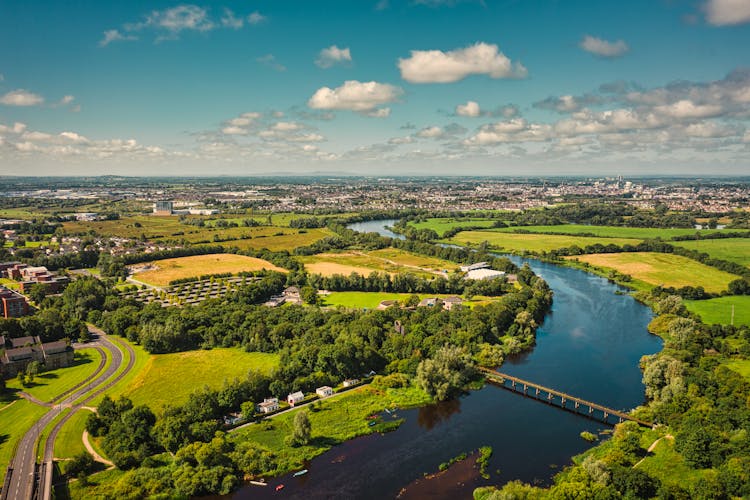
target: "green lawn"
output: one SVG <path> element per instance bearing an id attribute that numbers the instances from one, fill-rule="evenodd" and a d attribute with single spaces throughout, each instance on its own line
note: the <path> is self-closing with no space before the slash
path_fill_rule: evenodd
<path id="1" fill-rule="evenodd" d="M 694 235 L 695 233 L 706 234 L 722 231 L 720 230 L 701 230 L 682 228 L 645 228 L 610 226 L 596 226 L 577 224 L 565 224 L 564 225 L 520 226 L 516 226 L 505 228 L 492 229 L 492 231 L 513 233 L 519 231 L 534 233 L 551 233 L 573 235 L 587 234 L 600 237 L 615 238 L 625 238 L 648 239 L 660 238 L 664 240 L 668 240 L 676 236 Z"/>
<path id="2" fill-rule="evenodd" d="M 435 231 L 440 237 L 447 231 L 457 227 L 483 227 L 490 228 L 494 224 L 495 220 L 479 218 L 461 218 L 457 219 L 453 218 L 429 218 L 422 222 L 412 222 L 408 224 L 417 229 L 430 229 Z"/>
<path id="3" fill-rule="evenodd" d="M 151 355 L 140 346 L 130 343 L 125 339 L 113 335 L 108 337 L 112 342 L 122 345 L 129 344 L 134 350 L 136 359 L 132 370 L 127 374 L 111 388 L 91 401 L 87 403 L 90 406 L 97 406 L 103 398 L 105 394 L 115 399 L 125 392 L 132 381 L 145 367 Z M 123 356 L 124 356 L 122 366 L 113 376 L 114 378 L 123 371 L 129 360 L 129 352 L 122 346 Z"/>
<path id="4" fill-rule="evenodd" d="M 739 277 L 687 258 L 676 255 L 648 252 L 628 252 L 624 253 L 582 255 L 570 258 L 596 266 L 612 269 L 654 286 L 661 286 L 678 288 L 686 286 L 701 286 L 708 292 L 717 293 L 727 289 L 729 283 Z"/>
<path id="5" fill-rule="evenodd" d="M 375 309 L 381 301 L 388 300 L 396 300 L 404 304 L 413 294 L 403 293 L 373 292 L 333 292 L 329 295 L 325 296 L 323 305 L 330 306 L 340 306 L 348 308 L 361 309 Z M 478 296 L 473 297 L 471 301 L 464 301 L 464 304 L 469 307 L 476 305 L 484 304 L 494 299 L 490 297 Z M 416 294 L 422 299 L 428 297 L 439 297 L 444 298 L 452 295 L 438 294 Z"/>
<path id="6" fill-rule="evenodd" d="M 102 356 L 93 348 L 76 350 L 73 366 L 41 373 L 35 377 L 34 381 L 29 387 L 23 388 L 15 378 L 7 381 L 7 386 L 12 389 L 25 391 L 42 401 L 48 402 L 93 374 L 98 367 Z"/>
<path id="7" fill-rule="evenodd" d="M 268 374 L 278 366 L 279 358 L 278 354 L 258 353 L 249 353 L 237 348 L 216 348 L 209 350 L 198 350 L 171 354 L 149 355 L 144 365 L 138 369 L 123 394 L 132 399 L 134 404 L 148 404 L 154 411 L 158 411 L 167 403 L 175 405 L 185 402 L 191 392 L 206 385 L 216 388 L 221 386 L 225 380 L 246 377 L 251 369 Z"/>
<path id="8" fill-rule="evenodd" d="M 309 445 L 293 448 L 285 444 L 285 438 L 291 434 L 293 417 L 297 411 L 289 412 L 256 425 L 251 425 L 232 434 L 234 441 L 251 440 L 270 449 L 278 457 L 279 467 L 272 475 L 276 475 L 303 467 L 304 462 L 326 451 L 335 445 L 352 438 L 381 430 L 380 426 L 369 427 L 366 417 L 376 412 L 381 412 L 386 408 L 403 408 L 423 405 L 430 402 L 429 396 L 420 389 L 413 387 L 397 389 L 380 390 L 367 386 L 323 400 L 321 410 L 309 412 L 312 430 L 312 440 Z M 397 421 L 392 418 L 386 418 L 384 424 L 396 425 Z"/>
<path id="9" fill-rule="evenodd" d="M 684 303 L 689 310 L 700 316 L 704 323 L 711 324 L 722 324 L 729 325 L 731 321 L 732 307 L 734 304 L 734 325 L 745 325 L 750 326 L 750 296 L 726 296 L 708 300 L 694 301 L 685 301 Z"/>
<path id="10" fill-rule="evenodd" d="M 0 483 L 2 483 L 8 465 L 13 456 L 17 443 L 22 437 L 35 423 L 35 422 L 50 409 L 29 402 L 20 398 L 9 405 L 0 401 Z"/>
<path id="11" fill-rule="evenodd" d="M 460 245 L 477 245 L 485 241 L 494 249 L 515 252 L 529 251 L 534 252 L 543 252 L 576 245 L 582 248 L 589 245 L 598 244 L 606 245 L 613 244 L 620 246 L 627 244 L 636 245 L 642 241 L 638 239 L 588 237 L 564 235 L 522 234 L 500 232 L 494 231 L 467 231 L 459 233 L 445 242 Z"/>
<path id="12" fill-rule="evenodd" d="M 79 410 L 65 423 L 58 434 L 55 442 L 54 453 L 55 458 L 65 459 L 66 458 L 72 458 L 82 452 L 86 451 L 82 441 L 82 435 L 85 429 L 86 421 L 91 412 L 87 410 Z"/>
<path id="13" fill-rule="evenodd" d="M 709 254 L 711 257 L 737 263 L 746 266 L 750 266 L 750 238 L 727 238 L 723 239 L 682 241 L 672 243 L 675 245 Z"/>

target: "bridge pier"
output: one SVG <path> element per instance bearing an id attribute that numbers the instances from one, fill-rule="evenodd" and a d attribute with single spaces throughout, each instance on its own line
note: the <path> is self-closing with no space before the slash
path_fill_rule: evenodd
<path id="1" fill-rule="evenodd" d="M 526 385 L 524 382 L 523 387 L 524 394 L 528 394 L 528 388 L 527 383 Z"/>
<path id="2" fill-rule="evenodd" d="M 540 390 L 537 386 L 535 389 L 536 395 L 536 397 L 538 397 L 540 392 Z"/>
<path id="3" fill-rule="evenodd" d="M 565 397 L 562 397 L 561 395 L 561 403 L 563 407 L 565 407 L 566 401 Z"/>
<path id="4" fill-rule="evenodd" d="M 574 403 L 575 409 L 577 410 L 579 408 L 580 404 L 577 400 Z"/>
<path id="5" fill-rule="evenodd" d="M 591 415 L 592 414 L 594 410 L 592 406 L 589 406 L 588 411 L 588 413 Z"/>
<path id="6" fill-rule="evenodd" d="M 554 395 L 550 392 L 548 392 L 548 396 L 547 397 L 548 401 L 552 401 L 552 400 L 554 397 Z"/>
<path id="7" fill-rule="evenodd" d="M 609 416 L 607 412 L 605 412 L 607 411 L 603 412 L 603 417 L 605 421 L 607 420 L 608 416 Z"/>

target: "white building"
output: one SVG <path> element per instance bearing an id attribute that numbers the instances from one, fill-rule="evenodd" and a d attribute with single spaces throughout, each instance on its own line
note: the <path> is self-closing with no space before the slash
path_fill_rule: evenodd
<path id="1" fill-rule="evenodd" d="M 304 394 L 300 391 L 296 391 L 298 392 L 290 393 L 287 398 L 287 401 L 290 406 L 294 406 L 304 400 Z"/>
<path id="2" fill-rule="evenodd" d="M 461 273 L 462 272 L 467 272 L 479 269 L 484 269 L 489 267 L 489 264 L 486 262 L 480 262 L 469 265 L 460 266 Z"/>
<path id="3" fill-rule="evenodd" d="M 358 384 L 360 380 L 356 379 L 346 379 L 348 380 L 344 380 L 343 385 L 345 387 L 350 387 Z"/>
<path id="4" fill-rule="evenodd" d="M 331 387 L 327 386 L 323 386 L 316 389 L 316 393 L 320 398 L 324 398 L 329 397 L 333 395 L 333 390 Z"/>
<path id="5" fill-rule="evenodd" d="M 498 278 L 504 276 L 506 273 L 502 271 L 498 271 L 490 269 L 476 269 L 470 271 L 466 273 L 465 279 L 480 280 L 484 280 Z"/>
<path id="6" fill-rule="evenodd" d="M 278 398 L 272 397 L 274 398 L 268 398 L 264 399 L 264 402 L 257 405 L 259 413 L 269 413 L 279 410 L 279 405 Z"/>

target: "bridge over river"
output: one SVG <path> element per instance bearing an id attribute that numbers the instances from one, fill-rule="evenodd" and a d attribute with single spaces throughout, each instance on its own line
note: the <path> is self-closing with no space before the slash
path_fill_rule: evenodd
<path id="1" fill-rule="evenodd" d="M 618 417 L 620 424 L 625 420 L 633 421 L 644 427 L 653 427 L 653 423 L 639 419 L 627 413 L 595 403 L 531 382 L 506 374 L 484 368 L 479 368 L 489 381 L 511 391 L 561 408 L 579 414 L 600 420 L 609 424 L 609 417 Z"/>

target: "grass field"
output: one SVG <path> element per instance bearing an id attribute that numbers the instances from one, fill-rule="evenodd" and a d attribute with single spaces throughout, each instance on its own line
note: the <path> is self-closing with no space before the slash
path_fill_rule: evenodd
<path id="1" fill-rule="evenodd" d="M 708 292 L 716 293 L 726 290 L 729 282 L 735 280 L 738 276 L 715 269 L 688 258 L 676 255 L 646 252 L 634 252 L 630 253 L 595 254 L 570 257 L 595 266 L 614 269 L 621 273 L 629 275 L 636 279 L 652 285 L 678 288 L 686 286 L 701 286 Z"/>
<path id="2" fill-rule="evenodd" d="M 323 305 L 330 306 L 342 306 L 347 308 L 360 309 L 375 309 L 381 301 L 388 300 L 396 300 L 405 303 L 412 294 L 404 293 L 370 292 L 333 292 L 325 297 Z M 494 299 L 490 297 L 476 296 L 470 301 L 464 301 L 464 305 L 471 308 L 475 305 L 485 304 Z M 450 295 L 420 294 L 416 294 L 422 299 L 428 297 L 447 297 Z"/>
<path id="3" fill-rule="evenodd" d="M 746 266 L 750 266 L 750 238 L 725 238 L 727 239 L 698 240 L 674 242 L 674 245 L 709 254 L 711 257 L 737 263 Z"/>
<path id="4" fill-rule="evenodd" d="M 42 401 L 48 402 L 94 373 L 101 360 L 101 356 L 93 347 L 75 351 L 74 364 L 69 367 L 43 372 L 36 376 L 33 383 L 29 387 L 23 388 L 15 378 L 7 380 L 7 388 L 25 391 Z"/>
<path id="5" fill-rule="evenodd" d="M 734 304 L 734 325 L 738 326 L 743 325 L 750 326 L 750 296 L 726 296 L 713 299 L 696 301 L 686 301 L 684 302 L 688 310 L 700 316 L 704 323 L 711 324 L 722 324 L 729 325 L 731 320 L 732 312 L 732 307 Z"/>
<path id="6" fill-rule="evenodd" d="M 250 369 L 268 374 L 278 366 L 279 356 L 275 354 L 259 353 L 249 353 L 236 348 L 217 348 L 210 350 L 201 350 L 159 355 L 151 355 L 145 364 L 137 373 L 123 393 L 136 404 L 147 404 L 155 411 L 159 411 L 165 403 L 176 405 L 185 402 L 191 392 L 206 385 L 215 388 L 220 387 L 225 380 L 246 377 Z"/>
<path id="7" fill-rule="evenodd" d="M 521 252 L 525 251 L 538 252 L 543 252 L 576 245 L 582 248 L 588 245 L 599 244 L 605 245 L 614 244 L 619 246 L 627 244 L 634 245 L 638 244 L 641 240 L 624 238 L 608 238 L 559 235 L 523 234 L 505 233 L 494 231 L 466 231 L 457 234 L 445 242 L 461 245 L 477 245 L 485 241 L 495 249 L 511 252 Z"/>
<path id="8" fill-rule="evenodd" d="M 281 231 L 276 227 L 269 235 L 256 236 L 251 239 L 241 239 L 225 241 L 217 243 L 225 247 L 236 247 L 242 250 L 250 249 L 259 250 L 264 248 L 272 251 L 291 250 L 298 247 L 307 246 L 333 234 L 330 230 L 323 228 L 309 229 L 300 231 L 293 229 L 285 229 Z M 284 234 L 277 235 L 280 232 Z"/>
<path id="9" fill-rule="evenodd" d="M 8 464 L 12 458 L 17 443 L 22 437 L 34 424 L 43 415 L 50 409 L 34 404 L 22 399 L 18 399 L 9 404 L 4 402 L 0 402 L 0 485 L 5 475 Z"/>
<path id="10" fill-rule="evenodd" d="M 673 440 L 664 438 L 658 443 L 652 453 L 643 460 L 638 466 L 638 468 L 667 484 L 672 484 L 684 488 L 689 488 L 704 476 L 704 471 L 695 469 L 689 466 L 684 460 L 681 455 L 674 450 L 674 444 Z"/>
<path id="11" fill-rule="evenodd" d="M 86 421 L 91 412 L 87 410 L 79 410 L 64 424 L 59 433 L 55 442 L 54 453 L 54 457 L 62 459 L 68 458 L 72 458 L 82 452 L 86 451 L 82 441 L 82 435 L 85 428 Z"/>
<path id="12" fill-rule="evenodd" d="M 460 267 L 457 263 L 437 258 L 420 255 L 393 248 L 386 248 L 368 252 L 370 256 L 391 261 L 402 266 L 410 266 L 439 272 L 448 271 L 450 272 Z"/>
<path id="13" fill-rule="evenodd" d="M 378 255 L 374 251 L 370 254 L 361 252 L 326 253 L 309 256 L 300 257 L 306 268 L 310 273 L 326 276 L 337 274 L 348 275 L 354 272 L 366 276 L 374 271 L 394 274 L 402 272 L 406 272 L 430 279 L 435 276 L 437 271 L 419 269 L 410 264 L 406 265 L 406 261 L 415 262 L 418 258 L 411 254 L 390 249 L 387 253 Z M 434 266 L 444 270 L 446 266 L 438 265 L 449 263 L 435 259 L 431 261 L 425 259 L 423 262 L 431 264 L 430 269 Z M 454 269 L 457 264 L 450 264 L 449 269 Z M 402 259 L 402 264 L 393 259 Z M 389 258 L 382 255 L 389 255 L 394 258 Z"/>
<path id="14" fill-rule="evenodd" d="M 87 403 L 88 406 L 97 406 L 103 398 L 105 394 L 116 400 L 129 386 L 135 377 L 142 372 L 150 359 L 151 355 L 140 346 L 130 343 L 125 339 L 110 335 L 109 339 L 114 343 L 123 345 L 127 344 L 131 346 L 135 353 L 135 362 L 131 371 L 127 374 L 105 393 L 98 396 L 93 400 Z M 122 367 L 113 375 L 116 376 L 122 372 L 129 361 L 130 356 L 127 350 L 123 346 L 123 360 Z"/>
<path id="15" fill-rule="evenodd" d="M 152 266 L 156 269 L 135 273 L 134 278 L 140 281 L 157 286 L 166 286 L 173 280 L 194 277 L 207 274 L 236 273 L 247 271 L 255 271 L 265 269 L 286 272 L 284 269 L 280 268 L 265 260 L 236 254 L 208 254 L 168 259 L 139 264 L 138 267 L 145 266 Z"/>
<path id="16" fill-rule="evenodd" d="M 730 359 L 724 363 L 727 367 L 738 373 L 743 376 L 746 380 L 750 381 L 750 360 L 746 359 Z"/>
<path id="17" fill-rule="evenodd" d="M 596 226 L 576 224 L 564 224 L 566 225 L 522 226 L 518 226 L 503 228 L 492 229 L 492 231 L 499 232 L 507 232 L 511 233 L 519 231 L 535 233 L 551 233 L 573 235 L 587 234 L 599 237 L 618 238 L 650 239 L 659 238 L 664 240 L 668 240 L 676 236 L 693 235 L 697 233 L 704 234 L 716 232 L 720 232 L 720 230 L 701 230 L 682 228 L 645 228 L 610 226 Z"/>
<path id="18" fill-rule="evenodd" d="M 417 229 L 430 229 L 435 231 L 440 237 L 447 231 L 459 227 L 484 227 L 491 228 L 495 221 L 493 220 L 478 218 L 462 218 L 458 219 L 450 218 L 430 218 L 422 222 L 412 222 L 409 225 Z"/>
<path id="19" fill-rule="evenodd" d="M 293 448 L 285 444 L 285 438 L 291 434 L 293 418 L 296 412 L 289 412 L 257 425 L 252 425 L 231 434 L 235 441 L 251 440 L 270 449 L 278 456 L 279 467 L 274 475 L 301 468 L 304 462 L 326 451 L 336 444 L 355 437 L 378 431 L 378 426 L 370 427 L 365 417 L 375 412 L 382 412 L 384 408 L 419 406 L 430 402 L 429 396 L 420 389 L 414 388 L 380 390 L 367 386 L 323 400 L 321 409 L 309 413 L 312 430 L 312 439 L 310 445 Z M 388 417 L 386 423 L 394 420 Z"/>

